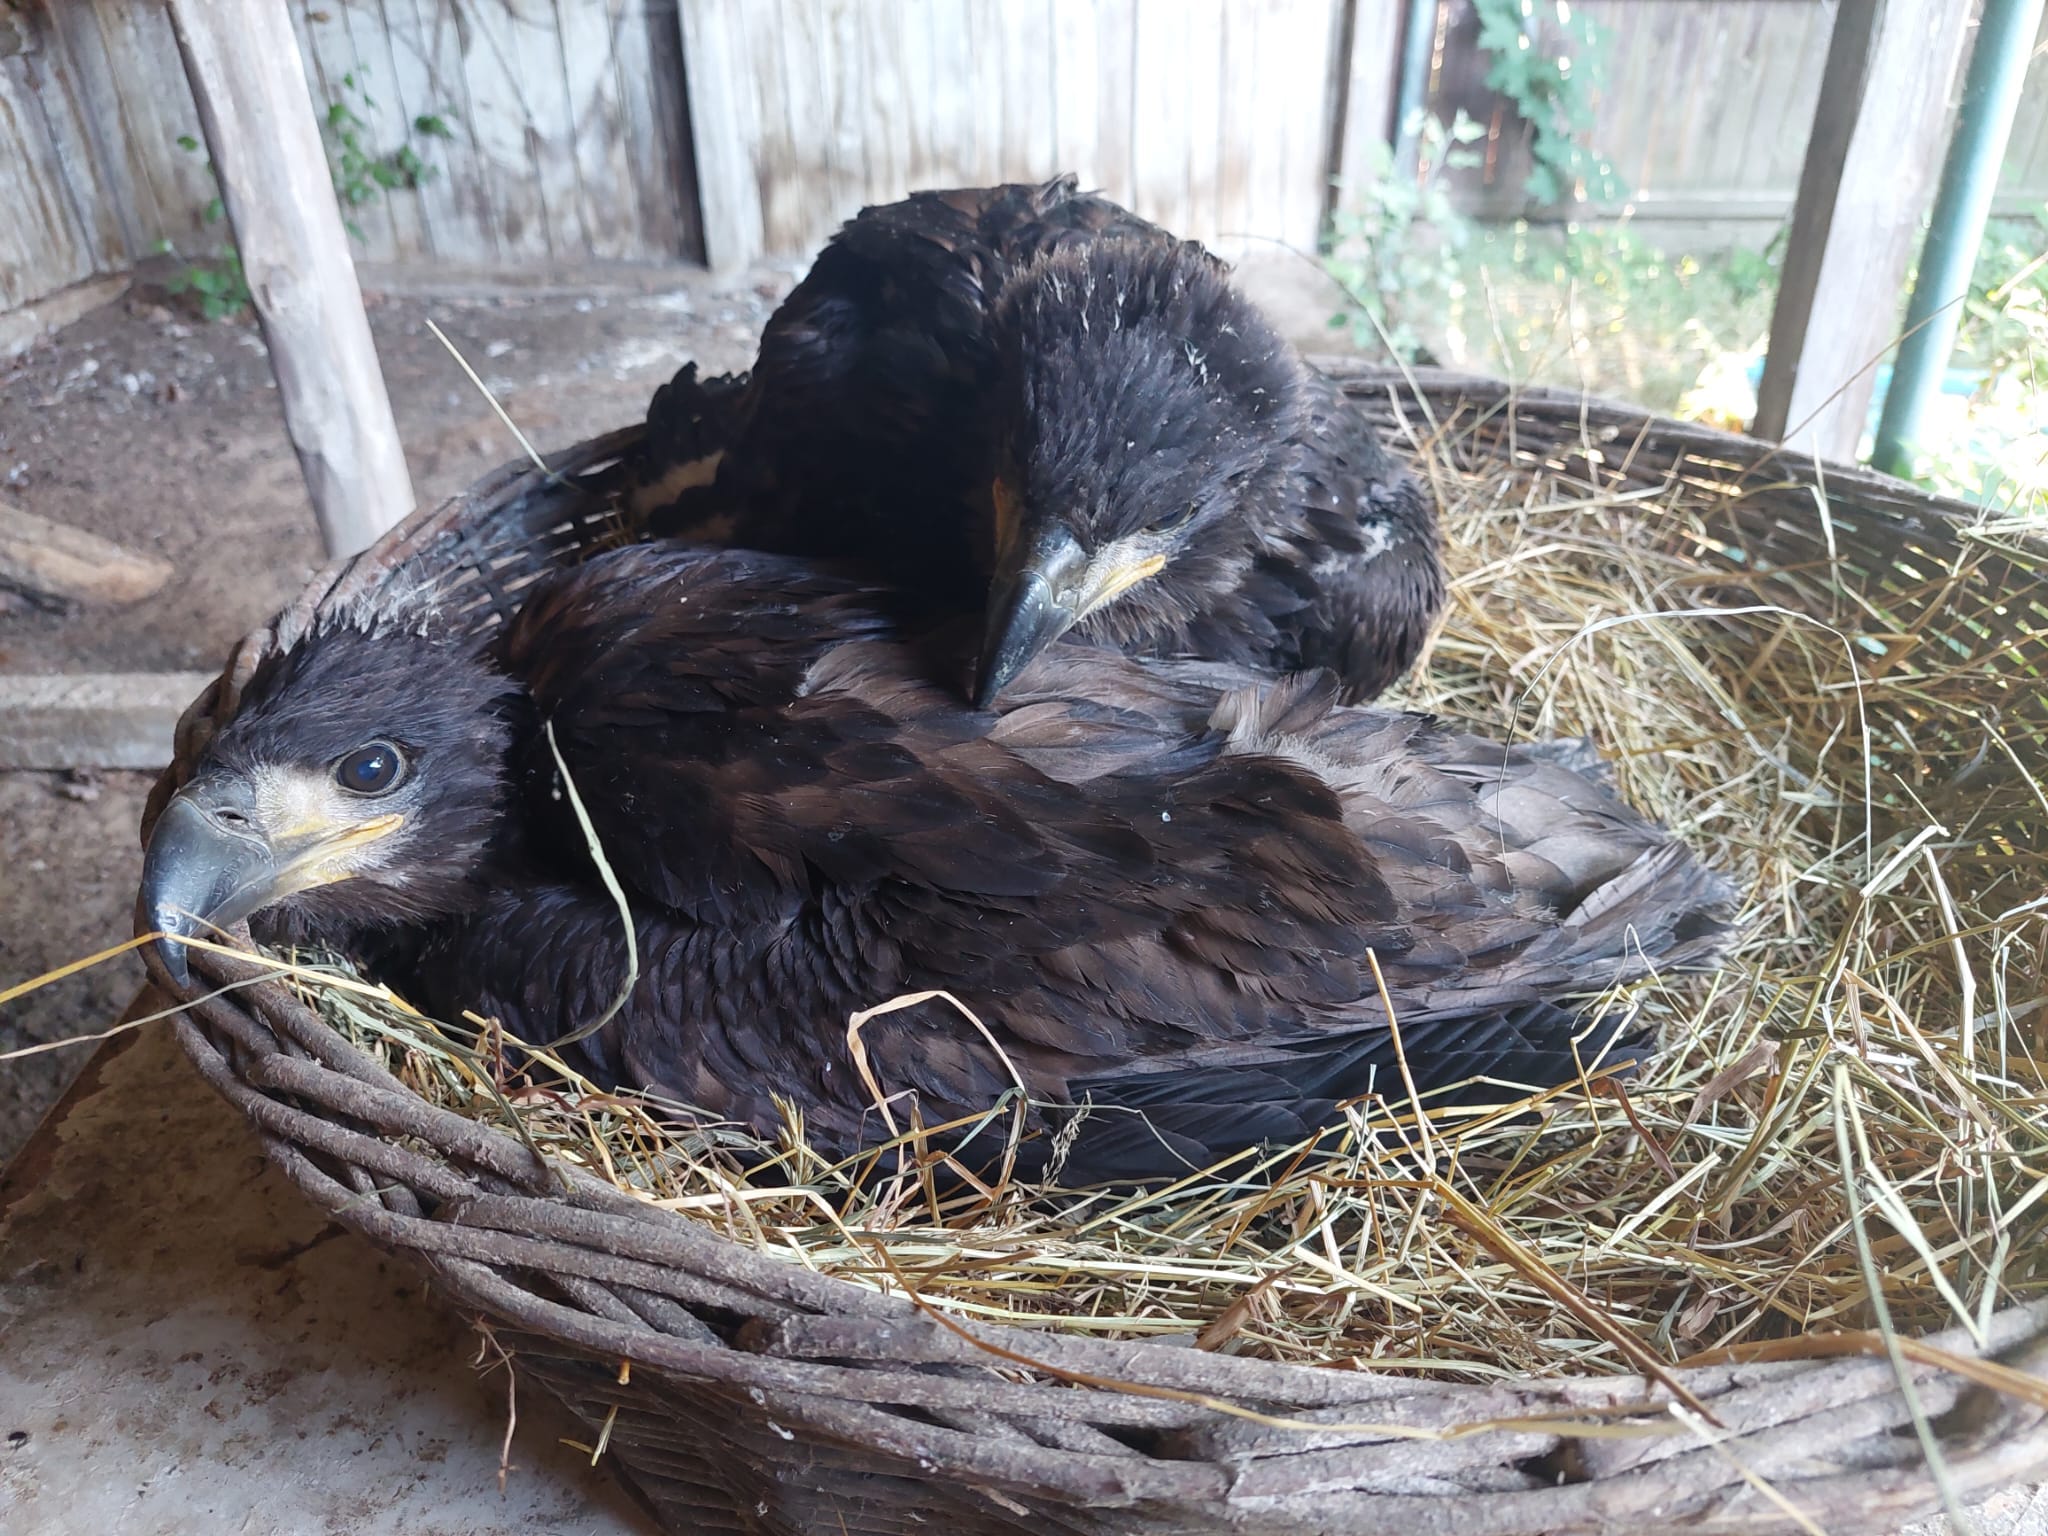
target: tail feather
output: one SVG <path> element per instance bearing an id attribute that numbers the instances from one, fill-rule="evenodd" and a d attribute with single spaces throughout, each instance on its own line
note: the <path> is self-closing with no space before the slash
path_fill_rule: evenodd
<path id="1" fill-rule="evenodd" d="M 1339 1122 L 1345 1105 L 1371 1100 L 1369 1118 L 1385 1112 L 1508 1104 L 1591 1073 L 1628 1069 L 1646 1053 L 1648 1043 L 1627 1011 L 1601 1014 L 1540 1001 L 1515 1007 L 1412 1021 L 1395 1032 L 1379 1029 L 1275 1050 L 1254 1061 L 1189 1067 L 1149 1075 L 1074 1084 L 1080 1122 L 1070 1128 L 1072 1147 L 1059 1172 L 1068 1185 L 1139 1182 L 1178 1177 L 1209 1167 L 1246 1147 L 1279 1148 L 1299 1142 Z"/>

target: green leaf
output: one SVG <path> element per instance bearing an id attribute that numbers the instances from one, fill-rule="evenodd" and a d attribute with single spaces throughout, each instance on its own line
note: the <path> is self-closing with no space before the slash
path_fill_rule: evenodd
<path id="1" fill-rule="evenodd" d="M 200 148 L 199 140 L 188 134 L 182 134 L 177 137 L 176 142 L 179 148 L 188 152 L 198 152 Z"/>

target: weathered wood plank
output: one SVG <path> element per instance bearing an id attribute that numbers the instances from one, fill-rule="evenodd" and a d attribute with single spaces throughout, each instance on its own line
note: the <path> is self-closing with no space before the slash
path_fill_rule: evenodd
<path id="1" fill-rule="evenodd" d="M 972 173 L 967 179 L 979 183 L 994 183 L 1003 179 L 1003 98 L 1007 64 L 1000 54 L 1000 0 L 972 0 L 964 9 L 964 38 L 966 46 L 966 72 L 972 128 Z"/>
<path id="2" fill-rule="evenodd" d="M 2041 204 L 2048 201 L 2048 17 L 2044 19 L 2031 59 L 2000 180 L 1999 193 L 1994 209 L 2025 213 L 2037 213 Z"/>
<path id="3" fill-rule="evenodd" d="M 131 257 L 122 221 L 100 167 L 98 144 L 81 95 L 76 71 L 71 67 L 63 33 L 46 11 L 32 21 L 24 15 L 16 24 L 33 29 L 34 53 L 21 55 L 17 78 L 34 96 L 42 126 L 46 128 L 66 201 L 83 240 L 95 273 L 124 268 Z M 63 287 L 55 273 L 39 275 L 28 268 L 29 287 L 47 295 Z M 0 153 L 0 161 L 11 155 L 27 160 L 35 153 L 25 142 Z"/>
<path id="4" fill-rule="evenodd" d="M 9 211 L 0 221 L 0 310 L 16 307 L 92 275 L 96 264 L 92 242 L 72 211 L 62 156 L 51 138 L 35 92 L 28 86 L 23 59 L 0 60 L 0 144 L 11 146 L 11 152 L 0 156 L 0 205 Z"/>
<path id="5" fill-rule="evenodd" d="M 741 0 L 680 0 L 679 14 L 689 86 L 688 93 L 707 264 L 715 270 L 730 270 L 754 260 L 763 250 L 764 210 L 753 168 L 756 145 L 763 130 L 755 109 L 754 59 L 747 38 Z"/>
<path id="6" fill-rule="evenodd" d="M 1335 207 L 1357 207 L 1370 183 L 1378 146 L 1391 146 L 1399 127 L 1393 120 L 1396 108 L 1405 10 L 1404 0 L 1354 0 L 1343 130 L 1332 169 L 1336 182 Z M 1235 178 L 1243 178 L 1242 156 L 1230 135 L 1249 131 L 1234 119 L 1226 124 L 1226 159 Z M 1239 185 L 1227 192 L 1223 200 L 1235 218 L 1245 217 L 1237 208 L 1244 192 Z M 1235 72 L 1226 75 L 1225 90 L 1229 92 Z M 1235 52 L 1226 45 L 1226 58 Z"/>
<path id="7" fill-rule="evenodd" d="M 1051 64 L 1053 107 L 1053 171 L 1074 173 L 1084 187 L 1093 188 L 1101 181 L 1097 158 L 1100 143 L 1099 48 L 1101 6 L 1086 0 L 1051 0 Z"/>
<path id="8" fill-rule="evenodd" d="M 980 150 L 971 0 L 930 0 L 926 27 L 929 44 L 929 94 L 921 111 L 928 121 L 933 171 L 925 185 L 965 185 L 983 180 Z"/>
<path id="9" fill-rule="evenodd" d="M 330 554 L 347 554 L 364 547 L 411 510 L 414 498 L 331 186 L 284 0 L 170 0 L 177 35 L 278 384 L 280 402 Z"/>
<path id="10" fill-rule="evenodd" d="M 198 136 L 198 122 L 164 8 L 107 0 L 85 0 L 82 4 L 55 7 L 58 13 L 76 9 L 95 35 L 104 67 L 103 88 L 112 94 L 94 97 L 96 111 L 113 102 L 116 128 L 108 146 L 125 161 L 128 171 L 124 195 L 131 197 L 137 222 L 133 254 L 141 257 L 166 237 L 183 243 L 201 232 L 201 212 L 214 195 L 215 187 L 201 156 L 184 150 L 179 140 Z"/>
<path id="11" fill-rule="evenodd" d="M 501 5 L 465 6 L 460 58 L 473 140 L 479 154 L 501 256 L 512 263 L 546 264 L 554 255 L 549 206 L 542 189 L 541 170 L 534 153 L 533 115 L 526 100 L 513 24 Z"/>
<path id="12" fill-rule="evenodd" d="M 1244 225 L 1235 218 L 1226 219 L 1220 204 L 1221 162 L 1222 84 L 1230 69 L 1224 50 L 1223 16 L 1226 0 L 1187 0 L 1181 16 L 1187 36 L 1188 77 L 1185 89 L 1187 105 L 1185 167 L 1187 181 L 1185 234 L 1213 243 L 1222 234 L 1242 232 Z"/>
<path id="13" fill-rule="evenodd" d="M 1305 253 L 1313 253 L 1319 239 L 1330 165 L 1330 61 L 1334 27 L 1332 0 L 1282 0 L 1273 7 L 1270 22 L 1280 49 L 1280 67 L 1266 77 L 1281 146 L 1278 209 L 1273 223 L 1252 232 L 1277 239 Z"/>
<path id="14" fill-rule="evenodd" d="M 908 82 L 915 78 L 906 50 L 906 22 L 911 33 L 921 32 L 911 8 L 892 5 L 865 9 L 855 38 L 862 88 L 859 95 L 860 131 L 865 152 L 867 172 L 861 201 L 868 203 L 890 200 L 910 185 L 909 167 L 913 159 L 913 116 L 906 98 Z"/>
<path id="15" fill-rule="evenodd" d="M 467 103 L 460 34 L 454 11 L 436 0 L 385 0 L 396 95 L 409 122 L 424 114 L 439 117 L 450 135 L 430 142 L 420 151 L 435 171 L 415 193 L 429 255 L 441 262 L 496 263 L 501 256 L 490 190 Z"/>
<path id="16" fill-rule="evenodd" d="M 361 107 L 360 93 L 354 87 L 359 62 L 347 30 L 347 0 L 336 0 L 332 8 L 318 4 L 310 16 L 303 0 L 286 6 L 306 75 L 312 108 L 320 124 L 323 145 L 331 161 L 335 147 L 327 120 L 328 111 L 337 104 L 353 112 Z M 356 241 L 355 248 L 389 260 L 401 252 L 389 203 L 373 185 L 356 188 L 363 201 L 342 204 L 344 224 Z M 363 138 L 364 149 L 370 149 L 373 141 Z"/>
<path id="17" fill-rule="evenodd" d="M 1136 71 L 1129 87 L 1133 111 L 1132 154 L 1135 206 L 1142 215 L 1178 233 L 1189 233 L 1188 165 L 1190 42 L 1182 0 L 1138 0 L 1136 15 Z"/>
<path id="18" fill-rule="evenodd" d="M 368 126 L 361 142 L 372 156 L 391 154 L 411 141 L 411 122 L 398 91 L 398 72 L 383 0 L 351 0 L 336 8 L 353 58 L 354 89 L 345 99 L 349 107 Z M 375 195 L 384 208 L 390 230 L 390 259 L 418 259 L 429 251 L 422 207 L 414 189 L 379 189 Z M 330 135 L 330 158 L 334 158 L 339 147 Z"/>
<path id="19" fill-rule="evenodd" d="M 622 0 L 615 44 L 615 57 L 625 128 L 625 146 L 640 194 L 640 252 L 643 259 L 703 260 L 702 234 L 698 226 L 698 186 L 688 138 L 688 115 L 684 93 L 685 67 L 674 0 L 651 5 L 645 0 Z"/>
<path id="20" fill-rule="evenodd" d="M 22 590 L 70 601 L 120 605 L 138 601 L 161 589 L 174 573 L 174 567 L 160 557 L 130 550 L 98 536 L 0 503 L 0 582 Z"/>
<path id="21" fill-rule="evenodd" d="M 547 218 L 549 254 L 556 261 L 576 259 L 592 250 L 588 229 L 587 198 L 576 161 L 574 117 L 565 76 L 565 55 L 552 4 L 504 5 L 478 8 L 495 12 L 510 48 L 510 68 L 525 121 L 523 126 Z"/>
<path id="22" fill-rule="evenodd" d="M 1137 0 L 1096 0 L 1093 8 L 1097 32 L 1098 104 L 1095 186 L 1112 198 L 1130 207 L 1137 200 L 1134 143 L 1135 108 L 1131 83 L 1136 69 L 1137 29 Z"/>
<path id="23" fill-rule="evenodd" d="M 1224 8 L 1221 48 L 1228 62 L 1219 91 L 1217 193 L 1218 217 L 1225 227 L 1237 231 L 1258 231 L 1263 228 L 1254 160 L 1265 131 L 1260 119 L 1257 19 L 1243 6 L 1233 3 Z M 1244 242 L 1217 242 L 1226 254 L 1235 255 Z"/>
<path id="24" fill-rule="evenodd" d="M 640 254 L 642 177 L 658 185 L 658 166 L 635 169 L 626 159 L 615 38 L 623 22 L 624 0 L 554 0 L 555 34 L 564 86 L 568 150 L 580 196 L 586 252 L 601 260 L 624 260 Z"/>
<path id="25" fill-rule="evenodd" d="M 1247 19 L 1249 47 L 1234 65 L 1249 72 L 1253 109 L 1247 142 L 1250 194 L 1245 229 L 1271 239 L 1282 239 L 1287 209 L 1284 182 L 1287 171 L 1287 138 L 1277 109 L 1276 82 L 1286 82 L 1290 73 L 1284 22 L 1288 0 L 1259 0 L 1241 7 Z"/>
<path id="26" fill-rule="evenodd" d="M 820 139 L 825 129 L 818 86 L 819 16 L 813 0 L 766 0 L 748 9 L 748 31 L 762 88 L 764 131 L 756 151 L 756 173 L 762 185 L 764 242 L 772 252 L 804 251 L 833 222 L 829 182 L 823 171 L 827 149 Z"/>
<path id="27" fill-rule="evenodd" d="M 1052 52 L 1053 38 L 1045 0 L 999 0 L 995 7 L 999 55 L 1006 70 L 1001 92 L 1002 109 L 1001 162 L 1003 180 L 1042 180 L 1054 173 L 1054 153 Z"/>
<path id="28" fill-rule="evenodd" d="M 1969 0 L 1841 0 L 1785 257 L 1753 431 L 1832 459 L 1855 458 L 1874 386 L 1874 364 L 1895 341 L 1905 278 L 1939 165 L 1949 94 L 1969 17 Z"/>

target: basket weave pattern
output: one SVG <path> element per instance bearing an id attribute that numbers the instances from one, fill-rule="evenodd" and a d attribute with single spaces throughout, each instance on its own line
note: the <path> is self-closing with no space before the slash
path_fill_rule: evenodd
<path id="1" fill-rule="evenodd" d="M 793 1536 L 797 1533 L 1441 1533 L 1445 1536 L 1800 1530 L 1785 1498 L 1834 1534 L 1887 1531 L 1935 1506 L 1934 1490 L 1889 1363 L 1867 1359 L 1708 1367 L 1678 1373 L 1720 1426 L 1669 1435 L 1587 1433 L 1605 1424 L 1676 1427 L 1665 1388 L 1624 1375 L 1466 1386 L 1292 1366 L 1169 1346 L 941 1323 L 915 1306 L 735 1246 L 568 1166 L 541 1166 L 517 1137 L 428 1104 L 332 1030 L 252 961 L 196 954 L 180 1040 L 205 1076 L 250 1117 L 279 1165 L 334 1220 L 424 1268 L 436 1287 L 571 1408 L 667 1531 Z M 1573 397 L 1442 375 L 1361 373 L 1347 383 L 1399 442 L 1457 420 L 1459 453 L 1551 459 L 1598 486 L 1739 485 L 1711 521 L 1673 529 L 1703 573 L 1701 602 L 1792 607 L 1854 634 L 1940 627 L 1956 660 L 1935 704 L 1873 700 L 1872 738 L 1925 817 L 1956 811 L 2015 887 L 2048 883 L 2044 817 L 2024 774 L 1985 749 L 1981 720 L 2048 742 L 2048 615 L 2039 550 L 1963 537 L 1956 508 L 1873 474 L 1823 468 L 1755 442 Z M 265 653 L 292 643 L 324 605 L 426 574 L 474 626 L 500 623 L 530 580 L 620 536 L 612 467 L 637 428 L 558 455 L 552 476 L 515 464 L 410 520 L 361 557 L 319 579 L 272 625 L 249 637 L 180 725 L 176 761 L 153 795 L 145 831 Z M 1921 1406 L 1935 1420 L 1957 1490 L 1967 1498 L 2048 1466 L 2048 1416 L 1938 1370 L 1915 1367 Z M 2048 1304 L 1996 1315 L 1987 1352 L 2037 1371 L 2048 1356 Z M 1961 1331 L 1930 1341 L 1961 1355 L 1979 1352 Z"/>

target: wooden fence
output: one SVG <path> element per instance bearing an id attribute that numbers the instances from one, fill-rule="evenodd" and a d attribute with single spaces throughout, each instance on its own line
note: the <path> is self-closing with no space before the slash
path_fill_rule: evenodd
<path id="1" fill-rule="evenodd" d="M 1531 206 L 1521 191 L 1530 166 L 1527 133 L 1508 105 L 1483 86 L 1491 62 L 1477 47 L 1478 21 L 1470 0 L 1440 0 L 1428 108 L 1447 122 L 1461 108 L 1489 129 L 1483 166 L 1454 176 L 1459 204 L 1481 218 L 1612 216 L 1624 210 L 1643 222 L 1782 224 L 1790 215 L 1814 115 L 1834 17 L 1834 0 L 1580 0 L 1573 8 L 1592 19 L 1604 40 L 1607 82 L 1599 93 L 1590 142 L 1613 161 L 1626 195 L 1610 204 L 1549 209 Z M 2048 22 L 2043 23 L 2004 168 L 1995 213 L 2035 213 L 2048 203 Z M 1552 0 L 1540 0 L 1533 7 L 1538 28 Z"/>
<path id="2" fill-rule="evenodd" d="M 420 259 L 495 267 L 572 266 L 594 260 L 701 260 L 682 86 L 681 42 L 673 0 L 288 0 L 316 108 L 342 105 L 362 119 L 361 147 L 385 153 L 406 142 L 416 116 L 443 118 L 453 137 L 413 140 L 433 172 L 417 190 L 380 191 L 349 214 L 362 233 L 358 255 L 381 261 Z M 11 55 L 0 58 L 0 210 L 0 312 L 99 272 L 120 270 L 171 242 L 183 251 L 203 249 L 225 236 L 202 225 L 214 188 L 202 155 L 182 146 L 200 132 L 171 29 L 159 0 L 30 0 Z"/>
<path id="3" fill-rule="evenodd" d="M 445 119 L 454 137 L 420 146 L 437 173 L 418 190 L 377 194 L 354 213 L 365 258 L 527 269 L 609 260 L 735 262 L 804 252 L 859 206 L 915 186 L 1038 177 L 1066 168 L 1173 228 L 1232 247 L 1250 238 L 1312 247 L 1339 183 L 1355 187 L 1391 126 L 1406 0 L 288 0 L 317 108 L 341 101 L 363 119 L 365 148 L 391 150 L 422 113 Z M 213 188 L 201 157 L 179 146 L 198 130 L 161 0 L 0 0 L 0 311 L 142 258 L 167 239 L 188 250 L 221 238 L 200 225 Z M 1783 221 L 1791 207 L 1833 19 L 1833 0 L 1579 0 L 1608 34 L 1610 63 L 1594 136 L 1628 183 L 1633 216 L 1755 226 Z M 1484 167 L 1465 175 L 1458 194 L 1481 217 L 1525 216 L 1526 128 L 1487 89 L 1470 0 L 1440 0 L 1427 105 L 1446 117 L 1461 106 L 1490 128 Z M 2002 210 L 2035 209 L 2048 200 L 2048 46 L 2032 67 L 2003 182 Z"/>
<path id="4" fill-rule="evenodd" d="M 1323 215 L 1332 130 L 1332 81 L 1348 7 L 1339 0 L 909 0 L 879 7 L 856 0 L 681 0 L 707 247 L 718 264 L 807 247 L 861 204 L 897 197 L 908 187 L 1040 178 L 1066 168 L 1143 214 L 1200 239 L 1251 233 L 1313 247 Z"/>

